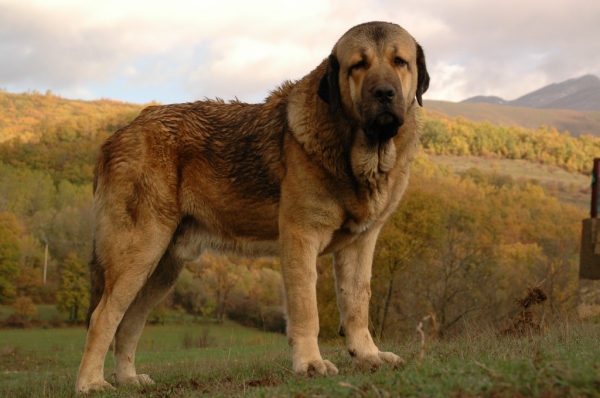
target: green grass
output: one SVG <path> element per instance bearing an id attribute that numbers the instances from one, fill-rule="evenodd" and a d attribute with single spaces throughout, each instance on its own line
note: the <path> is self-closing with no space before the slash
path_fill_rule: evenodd
<path id="1" fill-rule="evenodd" d="M 116 392 L 93 395 L 107 397 L 146 397 L 246 396 L 256 397 L 279 396 L 301 397 L 314 396 L 369 397 L 402 396 L 431 397 L 474 397 L 478 396 L 511 397 L 531 396 L 538 397 L 600 397 L 600 323 L 563 322 L 550 326 L 548 333 L 524 338 L 498 337 L 496 331 L 484 330 L 445 340 L 434 340 L 427 348 L 419 367 L 421 347 L 419 339 L 382 345 L 384 349 L 395 351 L 406 360 L 403 369 L 393 370 L 385 367 L 375 372 L 366 372 L 355 368 L 340 340 L 321 347 L 323 356 L 333 361 L 341 372 L 335 377 L 304 378 L 292 375 L 290 353 L 283 336 L 265 333 L 233 325 L 211 326 L 215 346 L 207 349 L 184 349 L 182 343 L 185 332 L 201 333 L 203 325 L 148 326 L 142 338 L 138 358 L 140 373 L 150 373 L 156 385 L 139 388 L 121 388 Z M 85 335 L 83 329 L 56 329 L 24 331 L 0 331 L 0 379 L 0 396 L 14 397 L 37 396 L 59 397 L 74 396 L 73 387 Z M 111 361 L 107 359 L 107 378 L 112 368 Z M 19 347 L 13 355 L 5 347 Z"/>
<path id="2" fill-rule="evenodd" d="M 155 373 L 155 365 L 160 369 L 167 369 L 172 373 L 179 369 L 186 368 L 188 372 L 197 368 L 212 367 L 212 363 L 235 363 L 239 361 L 263 357 L 267 351 L 270 355 L 286 349 L 286 337 L 279 334 L 266 333 L 227 322 L 223 325 L 213 324 L 153 325 L 146 326 L 139 343 L 136 361 L 140 372 Z M 0 397 L 9 396 L 70 396 L 75 382 L 75 378 L 85 343 L 86 331 L 82 326 L 73 328 L 20 330 L 12 329 L 0 329 Z M 201 336 L 207 327 L 210 348 L 185 348 L 185 336 L 192 337 Z M 105 364 L 107 380 L 113 368 L 112 357 L 108 355 Z M 53 388 L 52 392 L 44 388 Z"/>
<path id="3" fill-rule="evenodd" d="M 48 321 L 54 318 L 62 317 L 54 304 L 38 304 L 36 306 L 38 310 L 36 316 L 46 321 Z M 11 305 L 0 305 L 0 320 L 4 320 L 10 315 L 14 313 L 13 309 Z"/>

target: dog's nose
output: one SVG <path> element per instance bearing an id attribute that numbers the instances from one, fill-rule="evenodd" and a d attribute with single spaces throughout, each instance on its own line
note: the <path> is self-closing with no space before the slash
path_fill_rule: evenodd
<path id="1" fill-rule="evenodd" d="M 377 86 L 373 89 L 373 96 L 381 103 L 388 103 L 392 101 L 396 95 L 396 91 L 392 85 L 388 83 L 384 83 L 386 84 L 381 84 Z"/>

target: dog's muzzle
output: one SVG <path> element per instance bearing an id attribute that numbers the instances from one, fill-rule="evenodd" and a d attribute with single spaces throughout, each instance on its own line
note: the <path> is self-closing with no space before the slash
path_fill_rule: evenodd
<path id="1" fill-rule="evenodd" d="M 367 121 L 365 129 L 370 139 L 375 143 L 383 143 L 397 135 L 399 130 L 403 123 L 404 105 L 403 98 L 397 94 L 402 90 L 389 82 L 380 82 L 374 85 L 365 84 L 365 98 L 368 98 L 368 104 L 363 120 Z"/>
<path id="2" fill-rule="evenodd" d="M 368 130 L 371 137 L 379 142 L 384 142 L 392 138 L 398 134 L 399 129 L 404 122 L 402 118 L 388 111 L 385 111 L 376 116 L 376 117 L 370 125 Z"/>

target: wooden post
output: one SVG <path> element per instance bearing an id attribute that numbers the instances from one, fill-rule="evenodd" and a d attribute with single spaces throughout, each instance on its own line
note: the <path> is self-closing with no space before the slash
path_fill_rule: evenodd
<path id="1" fill-rule="evenodd" d="M 595 158 L 594 161 L 593 172 L 592 189 L 591 210 L 590 215 L 591 213 L 591 218 L 598 218 L 599 202 L 599 195 L 600 181 L 597 180 L 600 178 L 600 158 Z"/>
<path id="2" fill-rule="evenodd" d="M 580 278 L 585 279 L 600 280 L 600 219 L 598 218 L 599 208 L 600 172 L 600 158 L 595 158 L 594 161 L 592 176 L 592 192 L 590 218 L 582 221 L 582 235 L 580 257 Z"/>

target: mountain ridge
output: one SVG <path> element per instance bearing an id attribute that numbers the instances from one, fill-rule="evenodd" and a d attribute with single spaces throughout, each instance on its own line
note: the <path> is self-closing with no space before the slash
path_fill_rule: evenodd
<path id="1" fill-rule="evenodd" d="M 465 99 L 460 103 L 487 103 L 491 104 L 540 109 L 566 109 L 582 111 L 600 111 L 600 80 L 597 76 L 588 74 L 577 78 L 570 79 L 557 83 L 553 83 L 519 97 L 513 100 L 505 100 L 500 97 L 479 95 Z"/>

